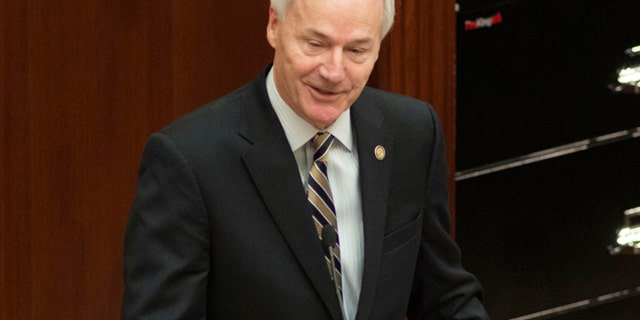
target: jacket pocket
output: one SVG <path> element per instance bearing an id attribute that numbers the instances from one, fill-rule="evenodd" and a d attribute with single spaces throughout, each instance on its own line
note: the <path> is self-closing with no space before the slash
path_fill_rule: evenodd
<path id="1" fill-rule="evenodd" d="M 400 248 L 405 244 L 412 242 L 411 240 L 415 238 L 420 236 L 423 218 L 423 214 L 421 210 L 413 220 L 406 224 L 397 228 L 390 233 L 385 235 L 383 247 L 383 252 L 385 254 Z"/>

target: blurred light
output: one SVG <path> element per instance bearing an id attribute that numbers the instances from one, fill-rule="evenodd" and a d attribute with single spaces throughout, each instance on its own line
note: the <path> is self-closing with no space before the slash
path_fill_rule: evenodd
<path id="1" fill-rule="evenodd" d="M 617 243 L 621 245 L 635 246 L 640 248 L 640 227 L 633 228 L 622 228 L 618 233 Z"/>
<path id="2" fill-rule="evenodd" d="M 620 70 L 618 76 L 618 82 L 622 84 L 637 84 L 640 80 L 640 65 L 638 66 L 637 66 L 626 68 Z"/>
<path id="3" fill-rule="evenodd" d="M 633 57 L 640 54 L 640 45 L 625 50 L 625 53 L 630 56 Z"/>
<path id="4" fill-rule="evenodd" d="M 613 246 L 608 247 L 611 255 L 624 254 L 636 255 L 640 254 L 640 224 L 638 220 L 640 217 L 640 207 L 629 209 L 624 212 L 624 226 L 618 230 L 616 243 L 620 246 L 615 247 Z"/>
<path id="5" fill-rule="evenodd" d="M 614 80 L 613 83 L 608 86 L 614 93 L 640 94 L 640 45 L 625 49 L 626 56 L 628 56 L 621 67 L 617 72 L 617 81 Z"/>

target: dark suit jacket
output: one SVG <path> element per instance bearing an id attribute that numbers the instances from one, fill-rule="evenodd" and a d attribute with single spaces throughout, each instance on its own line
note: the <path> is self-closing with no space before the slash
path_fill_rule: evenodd
<path id="1" fill-rule="evenodd" d="M 142 158 L 137 189 L 126 232 L 124 264 L 125 284 L 122 312 L 123 319 L 340 319 L 340 308 L 323 257 L 323 250 L 312 223 L 311 214 L 293 155 L 266 93 L 265 79 L 268 67 L 246 86 L 185 116 L 149 139 Z M 363 280 L 357 318 L 362 320 L 383 319 L 402 319 L 406 314 L 411 319 L 485 319 L 484 310 L 476 298 L 480 291 L 476 279 L 461 268 L 459 250 L 449 236 L 446 182 L 448 172 L 441 129 L 433 109 L 426 104 L 410 98 L 367 88 L 351 108 L 359 156 L 365 244 Z M 379 145 L 386 147 L 386 159 L 377 160 L 373 150 Z"/>

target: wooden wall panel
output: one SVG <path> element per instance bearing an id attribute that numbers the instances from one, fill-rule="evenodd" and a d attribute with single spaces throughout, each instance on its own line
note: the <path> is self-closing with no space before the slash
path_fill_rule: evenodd
<path id="1" fill-rule="evenodd" d="M 88 1 L 0 0 L 0 156 L 3 162 L 0 171 L 0 319 L 118 319 L 122 289 L 122 245 L 125 223 L 134 194 L 138 164 L 144 143 L 150 134 L 182 115 L 228 92 L 249 80 L 271 59 L 272 52 L 265 38 L 268 3 L 199 0 L 179 1 Z M 430 36 L 422 40 L 426 31 L 418 28 L 429 28 L 418 14 L 432 14 L 437 1 L 399 0 L 398 24 L 385 45 L 379 68 L 371 81 L 383 88 L 405 93 L 433 102 L 444 116 L 447 133 L 451 131 L 448 107 L 453 105 L 449 69 L 450 57 L 432 58 L 435 62 L 423 64 L 425 56 L 413 54 L 415 50 L 432 50 Z M 421 41 L 412 44 L 411 34 Z"/>
<path id="2" fill-rule="evenodd" d="M 455 0 L 396 0 L 396 20 L 392 30 L 385 40 L 377 66 L 371 80 L 374 85 L 391 91 L 408 95 L 432 103 L 441 118 L 447 146 L 447 155 L 450 172 L 449 182 L 451 215 L 455 222 L 455 183 L 453 175 L 455 171 L 455 142 L 456 120 L 455 69 Z M 454 234 L 455 223 L 451 227 Z"/>
<path id="3" fill-rule="evenodd" d="M 272 60 L 273 52 L 266 39 L 266 25 L 268 21 L 269 1 L 255 1 L 247 2 L 202 0 L 185 3 L 174 2 L 174 59 L 173 63 L 174 77 L 174 106 L 177 114 L 181 114 L 235 89 L 252 79 L 264 67 Z"/>
<path id="4" fill-rule="evenodd" d="M 8 142 L 15 139 L 23 132 L 27 130 L 26 124 L 27 112 L 22 108 L 6 108 L 7 104 L 15 104 L 26 91 L 26 75 L 20 71 L 25 70 L 25 59 L 21 58 L 17 53 L 25 52 L 26 42 L 20 41 L 15 31 L 25 27 L 26 21 L 22 9 L 26 5 L 21 2 L 12 2 L 0 6 L 0 76 L 0 115 L 1 124 L 0 155 L 2 162 L 0 169 L 0 194 L 2 198 L 0 202 L 0 302 L 0 318 L 6 319 L 8 315 L 18 315 L 18 301 L 20 296 L 30 297 L 28 286 L 19 286 L 20 277 L 16 265 L 21 265 L 30 268 L 31 263 L 26 255 L 21 256 L 17 253 L 30 250 L 28 243 L 12 241 L 20 234 L 29 234 L 26 215 L 8 213 L 18 211 L 17 202 L 26 203 L 21 209 L 28 206 L 27 185 L 23 184 L 10 183 L 9 172 L 26 172 L 30 159 L 27 149 L 22 145 L 12 145 Z M 12 20 L 6 19 L 10 12 L 15 14 Z M 11 129 L 8 125 L 9 121 L 16 123 Z M 12 73 L 13 77 L 6 77 Z"/>
<path id="5" fill-rule="evenodd" d="M 138 164 L 144 143 L 150 134 L 182 115 L 208 101 L 220 96 L 250 79 L 270 60 L 270 48 L 264 38 L 265 27 L 268 3 L 252 6 L 231 6 L 232 2 L 206 1 L 2 1 L 0 5 L 1 77 L 0 87 L 2 132 L 0 151 L 2 155 L 0 235 L 0 319 L 118 319 L 122 289 L 122 243 L 125 223 L 134 193 Z M 256 43 L 249 47 L 245 41 Z"/>

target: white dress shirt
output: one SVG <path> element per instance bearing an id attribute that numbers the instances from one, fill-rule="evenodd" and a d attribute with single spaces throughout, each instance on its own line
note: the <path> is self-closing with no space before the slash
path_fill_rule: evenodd
<path id="1" fill-rule="evenodd" d="M 350 120 L 350 112 L 346 111 L 330 126 L 324 130 L 331 133 L 335 138 L 329 152 L 329 159 L 327 163 L 328 177 L 333 196 L 337 219 L 342 271 L 343 303 L 347 320 L 355 320 L 361 287 L 364 257 L 364 242 L 361 199 L 360 195 L 358 158 L 356 142 Z M 295 113 L 286 103 L 278 93 L 274 80 L 273 69 L 268 74 L 266 84 L 269 98 L 282 125 L 298 166 L 301 181 L 306 191 L 309 173 L 313 160 L 313 148 L 311 140 L 316 134 L 318 130 Z M 310 224 L 313 218 L 309 215 Z"/>

